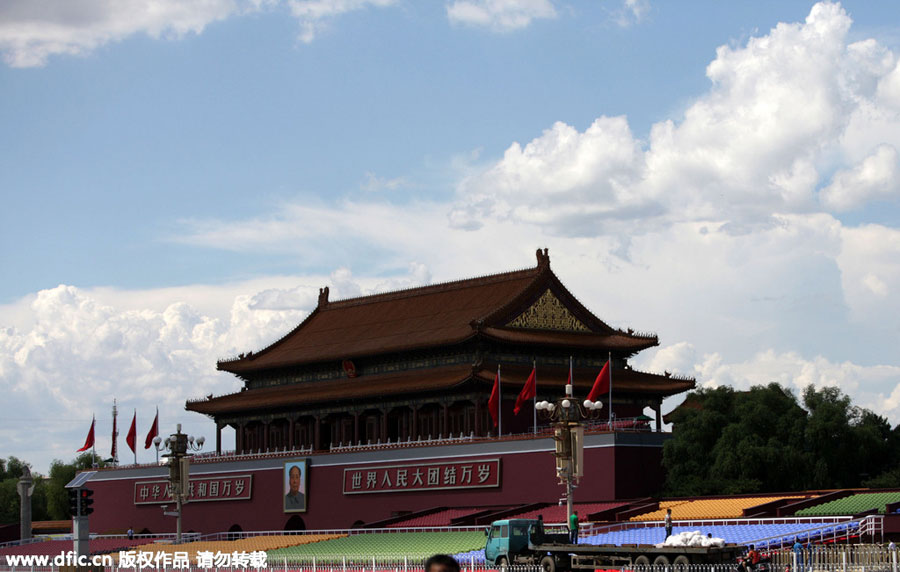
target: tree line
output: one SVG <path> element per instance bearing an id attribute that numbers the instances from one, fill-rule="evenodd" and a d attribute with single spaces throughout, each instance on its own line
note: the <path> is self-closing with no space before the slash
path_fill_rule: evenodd
<path id="1" fill-rule="evenodd" d="M 51 520 L 66 520 L 71 518 L 68 503 L 68 494 L 64 486 L 73 479 L 77 471 L 92 467 L 91 453 L 86 452 L 67 463 L 56 459 L 52 462 L 48 476 L 33 474 L 34 488 L 32 495 L 32 521 Z M 28 463 L 12 456 L 5 460 L 0 458 L 0 524 L 17 523 L 20 516 L 20 501 L 17 489 L 17 484 Z"/>
<path id="2" fill-rule="evenodd" d="M 747 391 L 735 391 L 732 387 L 704 388 L 690 394 L 685 403 L 669 415 L 673 425 L 673 438 L 664 444 L 663 460 L 666 476 L 663 494 L 667 496 L 686 496 L 794 491 L 814 489 L 864 487 L 881 488 L 900 487 L 900 425 L 892 428 L 887 419 L 867 409 L 856 406 L 836 387 L 806 387 L 799 398 L 790 390 L 776 383 L 755 387 Z"/>

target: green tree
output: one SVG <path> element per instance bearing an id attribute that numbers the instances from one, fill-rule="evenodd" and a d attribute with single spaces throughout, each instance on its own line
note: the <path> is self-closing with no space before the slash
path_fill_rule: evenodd
<path id="1" fill-rule="evenodd" d="M 689 395 L 685 405 L 672 414 L 675 426 L 672 439 L 663 446 L 663 465 L 667 472 L 665 492 L 674 496 L 784 491 L 817 488 L 857 487 L 864 483 L 877 483 L 883 486 L 900 486 L 900 426 L 892 430 L 887 420 L 868 410 L 854 406 L 849 398 L 836 387 L 816 388 L 810 385 L 802 391 L 802 407 L 792 392 L 775 383 L 764 386 L 756 386 L 745 392 L 735 392 L 732 388 L 702 389 Z"/>
<path id="2" fill-rule="evenodd" d="M 64 487 L 75 477 L 78 470 L 92 468 L 92 459 L 90 453 L 84 453 L 75 458 L 72 462 L 66 463 L 55 459 L 51 465 L 49 478 L 33 473 L 34 487 L 31 499 L 33 520 L 65 520 L 71 518 L 68 505 L 68 493 Z M 0 459 L 0 517 L 0 523 L 14 523 L 19 521 L 20 513 L 20 501 L 17 490 L 17 483 L 28 463 L 11 456 L 7 461 Z"/>
<path id="3" fill-rule="evenodd" d="M 663 449 L 663 465 L 667 472 L 665 491 L 667 495 L 682 496 L 690 496 L 712 494 L 722 489 L 725 484 L 714 474 L 709 472 L 713 461 L 712 452 L 721 434 L 729 424 L 734 412 L 734 390 L 728 386 L 713 389 L 702 388 L 689 396 L 694 406 L 677 411 L 673 419 L 676 428 L 673 439 L 666 442 Z"/>

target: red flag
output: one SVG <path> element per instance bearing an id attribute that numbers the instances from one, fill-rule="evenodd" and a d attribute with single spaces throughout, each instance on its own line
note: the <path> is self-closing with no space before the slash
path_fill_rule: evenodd
<path id="1" fill-rule="evenodd" d="M 136 410 L 128 433 L 126 437 L 126 442 L 131 449 L 136 455 Z"/>
<path id="2" fill-rule="evenodd" d="M 145 449 L 149 449 L 153 442 L 153 440 L 158 434 L 158 409 L 157 411 L 153 423 L 146 437 L 145 442 Z"/>
<path id="3" fill-rule="evenodd" d="M 524 402 L 535 397 L 536 393 L 536 368 L 533 368 L 533 370 L 526 381 L 524 386 L 517 398 L 514 409 L 514 414 L 518 414 Z"/>
<path id="4" fill-rule="evenodd" d="M 498 425 L 500 412 L 500 379 L 499 368 L 495 378 L 493 388 L 488 403 L 489 411 L 494 423 L 495 428 Z"/>
<path id="5" fill-rule="evenodd" d="M 589 394 L 586 400 L 595 401 L 601 396 L 608 393 L 610 390 L 610 382 L 611 378 L 610 363 L 608 360 L 599 373 Z"/>
<path id="6" fill-rule="evenodd" d="M 92 423 L 84 445 L 83 447 L 77 450 L 77 452 L 82 452 L 93 447 L 95 442 L 95 419 L 92 419 Z"/>

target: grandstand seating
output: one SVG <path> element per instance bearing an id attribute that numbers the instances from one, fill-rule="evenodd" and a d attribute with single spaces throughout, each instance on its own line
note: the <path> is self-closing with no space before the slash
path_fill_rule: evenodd
<path id="1" fill-rule="evenodd" d="M 327 541 L 346 536 L 342 534 L 302 534 L 298 535 L 281 535 L 255 536 L 229 541 L 201 541 L 178 544 L 155 544 L 138 548 L 135 550 L 167 553 L 186 552 L 190 561 L 195 561 L 197 553 L 202 551 L 230 553 L 236 551 L 242 552 L 267 551 L 281 549 L 291 546 Z"/>
<path id="2" fill-rule="evenodd" d="M 452 509 L 447 509 L 429 514 L 416 517 L 405 520 L 388 525 L 388 528 L 421 527 L 427 527 L 450 526 L 453 519 L 459 518 L 480 512 L 484 510 L 483 508 L 454 508 Z"/>
<path id="3" fill-rule="evenodd" d="M 873 510 L 877 510 L 880 514 L 884 514 L 886 505 L 891 503 L 900 502 L 900 491 L 896 492 L 860 493 L 799 510 L 795 515 L 800 516 L 838 516 L 843 515 L 850 516 Z"/>
<path id="4" fill-rule="evenodd" d="M 554 505 L 533 510 L 505 517 L 507 518 L 537 519 L 539 515 L 543 515 L 543 519 L 545 523 L 565 523 L 567 520 L 567 507 L 564 505 Z M 589 514 L 624 506 L 629 503 L 613 502 L 607 503 L 575 503 L 574 510 L 578 513 L 580 521 L 586 521 Z"/>
<path id="5" fill-rule="evenodd" d="M 157 539 L 153 538 L 135 538 L 130 540 L 126 537 L 118 538 L 101 538 L 89 540 L 89 549 L 92 554 L 103 554 L 121 550 L 128 550 L 136 547 L 152 543 Z"/>
<path id="6" fill-rule="evenodd" d="M 422 559 L 436 553 L 453 554 L 478 549 L 483 549 L 485 541 L 483 532 L 452 531 L 448 532 L 409 532 L 357 534 L 341 538 L 269 551 L 268 558 L 270 563 L 289 562 L 309 562 L 314 558 L 319 562 L 341 562 L 345 557 L 348 562 L 367 562 L 374 557 L 381 561 L 393 559 L 401 562 L 404 556 L 411 560 Z"/>
<path id="7" fill-rule="evenodd" d="M 673 526 L 673 534 L 698 530 L 703 534 L 710 534 L 716 538 L 721 538 L 727 543 L 741 544 L 758 543 L 764 539 L 770 539 L 761 544 L 778 545 L 791 544 L 796 540 L 803 542 L 816 539 L 823 535 L 828 536 L 858 527 L 858 522 L 848 522 L 829 525 L 809 522 L 761 524 L 723 524 L 696 526 Z M 612 544 L 619 545 L 632 544 L 643 545 L 663 542 L 665 538 L 665 530 L 663 526 L 639 527 L 596 534 L 585 537 L 579 541 L 586 544 Z"/>
<path id="8" fill-rule="evenodd" d="M 470 563 L 481 564 L 485 563 L 484 548 L 483 548 L 453 554 L 454 558 L 462 565 L 464 566 Z"/>
<path id="9" fill-rule="evenodd" d="M 742 516 L 745 509 L 778 500 L 787 499 L 798 499 L 803 497 L 789 496 L 769 496 L 767 497 L 745 497 L 668 501 L 660 502 L 659 509 L 632 517 L 630 521 L 660 521 L 664 519 L 667 507 L 672 509 L 672 519 L 678 520 L 739 518 Z"/>
<path id="10" fill-rule="evenodd" d="M 73 540 L 45 540 L 47 541 L 37 542 L 0 548 L 0 555 L 4 556 L 7 555 L 30 554 L 39 555 L 56 555 L 73 549 Z"/>

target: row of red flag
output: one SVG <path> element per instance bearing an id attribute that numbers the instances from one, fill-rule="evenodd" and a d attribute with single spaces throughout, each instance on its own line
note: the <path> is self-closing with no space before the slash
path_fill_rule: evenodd
<path id="1" fill-rule="evenodd" d="M 611 378 L 610 361 L 608 360 L 604 365 L 597 377 L 586 400 L 595 401 L 601 396 L 609 393 L 611 385 Z M 518 415 L 524 403 L 528 400 L 536 398 L 536 364 L 518 396 L 514 408 L 514 414 Z M 500 370 L 498 366 L 491 395 L 488 402 L 489 411 L 494 422 L 494 427 L 498 426 L 500 417 Z M 572 372 L 570 368 L 567 384 L 572 384 Z"/>
<path id="2" fill-rule="evenodd" d="M 128 433 L 125 440 L 135 455 L 137 451 L 137 439 L 136 410 Z M 149 449 L 153 443 L 153 439 L 159 434 L 158 425 L 158 409 L 154 420 L 146 436 L 144 444 L 144 449 Z M 82 452 L 95 446 L 95 425 L 96 421 L 94 417 L 91 424 L 84 446 L 76 451 Z M 113 434 L 112 455 L 113 459 L 117 457 L 117 445 L 116 447 L 117 435 L 116 420 L 114 416 L 113 421 Z"/>

